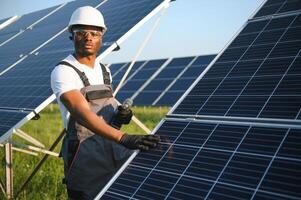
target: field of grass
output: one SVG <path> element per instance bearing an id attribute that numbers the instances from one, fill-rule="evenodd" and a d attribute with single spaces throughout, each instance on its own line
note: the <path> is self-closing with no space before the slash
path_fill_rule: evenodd
<path id="1" fill-rule="evenodd" d="M 45 163 L 22 192 L 19 195 L 17 199 L 22 200 L 63 200 L 67 199 L 65 185 L 62 184 L 63 172 L 63 162 L 60 158 L 49 156 L 48 160 Z M 59 110 L 58 105 L 50 105 L 40 113 L 41 118 L 38 120 L 33 120 L 25 124 L 21 129 L 32 136 L 36 138 L 40 141 L 48 148 L 60 133 L 63 127 Z M 29 155 L 21 152 L 13 151 L 13 163 L 14 175 L 13 179 L 14 183 L 14 193 L 16 193 L 20 188 L 24 181 L 44 154 L 41 153 L 37 156 Z M 153 129 L 168 111 L 168 107 L 134 107 L 133 111 L 136 117 L 144 123 L 148 128 Z M 144 132 L 132 122 L 123 128 L 123 130 L 129 133 L 143 134 Z M 1 159 L 2 157 L 0 172 L 1 178 L 1 182 L 5 184 L 5 167 L 4 148 L 2 148 L 0 153 Z M 29 143 L 13 135 L 13 140 L 27 144 Z M 4 195 L 0 192 L 0 199 L 6 199 Z M 59 152 L 61 144 L 56 147 L 55 151 Z"/>

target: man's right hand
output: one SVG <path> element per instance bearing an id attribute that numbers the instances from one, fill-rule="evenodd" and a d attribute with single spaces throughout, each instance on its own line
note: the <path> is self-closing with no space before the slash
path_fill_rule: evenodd
<path id="1" fill-rule="evenodd" d="M 119 142 L 119 143 L 127 148 L 132 149 L 138 149 L 144 151 L 146 151 L 157 146 L 160 141 L 160 136 L 158 135 L 130 135 L 126 133 L 124 133 Z"/>

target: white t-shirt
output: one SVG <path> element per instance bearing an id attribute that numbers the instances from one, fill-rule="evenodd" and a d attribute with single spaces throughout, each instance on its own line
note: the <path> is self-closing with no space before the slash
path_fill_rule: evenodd
<path id="1" fill-rule="evenodd" d="M 79 90 L 85 86 L 80 78 L 80 77 L 74 69 L 69 66 L 63 65 L 57 65 L 53 70 L 51 74 L 51 87 L 53 92 L 56 96 L 57 101 L 60 107 L 62 118 L 64 122 L 64 127 L 67 128 L 69 118 L 70 114 L 66 108 L 60 100 L 60 96 L 64 93 L 75 89 Z M 92 68 L 80 63 L 75 59 L 73 55 L 70 55 L 63 60 L 69 63 L 81 71 L 85 73 L 91 85 L 104 84 L 103 79 L 102 70 L 99 62 L 95 61 L 94 68 Z M 106 70 L 110 73 L 110 71 L 106 66 Z M 110 74 L 110 79 L 112 79 Z"/>

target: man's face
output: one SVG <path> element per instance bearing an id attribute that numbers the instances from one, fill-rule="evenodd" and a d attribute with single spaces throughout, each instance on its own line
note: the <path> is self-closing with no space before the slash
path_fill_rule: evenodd
<path id="1" fill-rule="evenodd" d="M 79 25 L 75 25 L 77 26 L 72 27 L 73 39 L 74 41 L 75 51 L 77 55 L 84 56 L 96 55 L 100 48 L 102 43 L 102 38 L 103 34 L 101 28 L 93 26 Z"/>

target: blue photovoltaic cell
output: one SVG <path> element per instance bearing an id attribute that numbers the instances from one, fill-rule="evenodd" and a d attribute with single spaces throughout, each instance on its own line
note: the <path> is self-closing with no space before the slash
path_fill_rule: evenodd
<path id="1" fill-rule="evenodd" d="M 10 111 L 0 110 L 0 119 L 1 123 L 0 124 L 0 136 L 2 136 L 4 134 L 15 125 L 16 121 L 20 121 L 21 120 L 25 117 L 26 117 L 28 113 L 24 112 L 18 112 Z M 2 142 L 2 139 L 1 140 Z"/>
<path id="2" fill-rule="evenodd" d="M 123 101 L 127 98 L 129 98 L 133 96 L 135 92 L 137 92 L 142 85 L 157 71 L 166 60 L 167 59 L 161 59 L 159 60 L 155 60 L 147 61 L 147 63 L 136 73 L 129 79 L 117 94 L 117 98 L 119 101 Z M 135 100 L 133 104 L 137 105 Z M 146 105 L 151 105 L 149 104 L 143 104 Z"/>
<path id="3" fill-rule="evenodd" d="M 16 66 L 0 76 L 0 82 L 1 86 L 0 89 L 1 93 L 0 98 L 0 107 L 10 107 L 19 109 L 26 108 L 30 109 L 34 109 L 38 106 L 50 96 L 52 92 L 50 85 L 50 74 L 55 65 L 59 60 L 64 58 L 66 55 L 57 54 L 53 54 L 51 57 L 47 54 L 40 54 L 38 55 L 31 55 L 26 59 Z"/>
<path id="4" fill-rule="evenodd" d="M 259 17 L 267 16 L 268 15 L 279 14 L 287 12 L 291 12 L 301 10 L 301 1 L 299 0 L 268 0 L 265 4 L 255 16 L 254 18 Z"/>
<path id="5" fill-rule="evenodd" d="M 168 86 L 187 66 L 192 60 L 195 57 L 185 57 L 183 58 L 175 58 L 153 79 L 134 100 L 137 104 L 138 105 L 147 105 L 147 104 L 151 105 Z M 145 97 L 146 93 L 148 96 L 148 98 Z"/>
<path id="6" fill-rule="evenodd" d="M 207 55 L 205 56 L 198 56 L 198 57 L 190 66 L 186 67 L 185 71 L 176 81 L 165 93 L 157 102 L 155 105 L 166 105 L 170 106 L 174 105 L 177 100 L 182 96 L 195 80 L 203 71 L 208 65 L 216 55 Z"/>
<path id="7" fill-rule="evenodd" d="M 122 68 L 119 72 L 112 77 L 113 81 L 112 84 L 114 89 L 115 88 L 116 88 L 126 72 L 128 68 L 128 66 L 131 64 L 127 64 L 129 65 L 126 65 L 126 67 Z M 127 81 L 131 76 L 132 74 L 136 73 L 143 64 L 146 61 L 140 61 L 136 62 L 132 67 L 131 70 L 127 76 L 126 79 Z"/>
<path id="8" fill-rule="evenodd" d="M 55 6 L 50 8 L 49 8 L 38 11 L 20 16 L 20 18 L 3 29 L 0 30 L 0 44 L 4 42 L 13 36 L 21 31 L 25 31 L 28 27 L 40 19 L 45 16 L 59 7 L 60 6 Z M 0 23 L 1 25 L 1 21 Z"/>
<path id="9" fill-rule="evenodd" d="M 152 104 L 157 97 L 162 93 L 158 91 L 144 91 L 144 90 L 140 92 L 138 96 L 134 98 L 134 104 L 138 106 L 148 105 L 152 105 Z"/>
<path id="10" fill-rule="evenodd" d="M 104 195 L 102 199 L 134 198 L 139 199 L 242 199 L 260 198 L 264 196 L 275 197 L 274 199 L 301 199 L 301 187 L 299 183 L 301 179 L 301 163 L 298 146 L 301 131 L 297 129 L 273 128 L 254 126 L 211 124 L 197 122 L 173 121 L 166 120 L 156 132 L 163 139 L 159 147 L 149 152 L 140 152 Z M 298 140 L 293 141 L 294 137 Z"/>
<path id="11" fill-rule="evenodd" d="M 122 69 L 124 66 L 125 68 L 125 64 L 127 63 L 119 63 L 115 64 L 111 64 L 109 67 L 111 74 L 112 77 L 115 76 L 116 73 L 118 73 L 118 71 Z"/>
<path id="12" fill-rule="evenodd" d="M 209 115 L 265 118 L 297 119 L 299 113 L 301 108 L 301 94 L 300 90 L 301 86 L 300 71 L 297 66 L 300 62 L 301 36 L 294 34 L 292 30 L 298 29 L 301 25 L 301 20 L 297 21 L 300 15 L 294 15 L 290 16 L 264 20 L 266 23 L 258 22 L 250 22 L 226 50 L 174 111 L 175 114 L 186 114 Z M 250 34 L 257 35 L 246 43 L 245 40 L 236 39 Z M 255 29 L 257 23 L 261 29 Z"/>
<path id="13" fill-rule="evenodd" d="M 124 90 L 129 91 L 136 91 L 142 86 L 141 82 L 142 83 L 146 82 L 162 65 L 166 60 L 167 59 L 161 59 L 159 60 L 152 60 L 147 62 L 133 77 L 126 82 L 122 88 L 123 92 Z M 144 81 L 142 82 L 139 81 Z M 139 82 L 140 82 L 140 84 L 138 83 Z"/>

